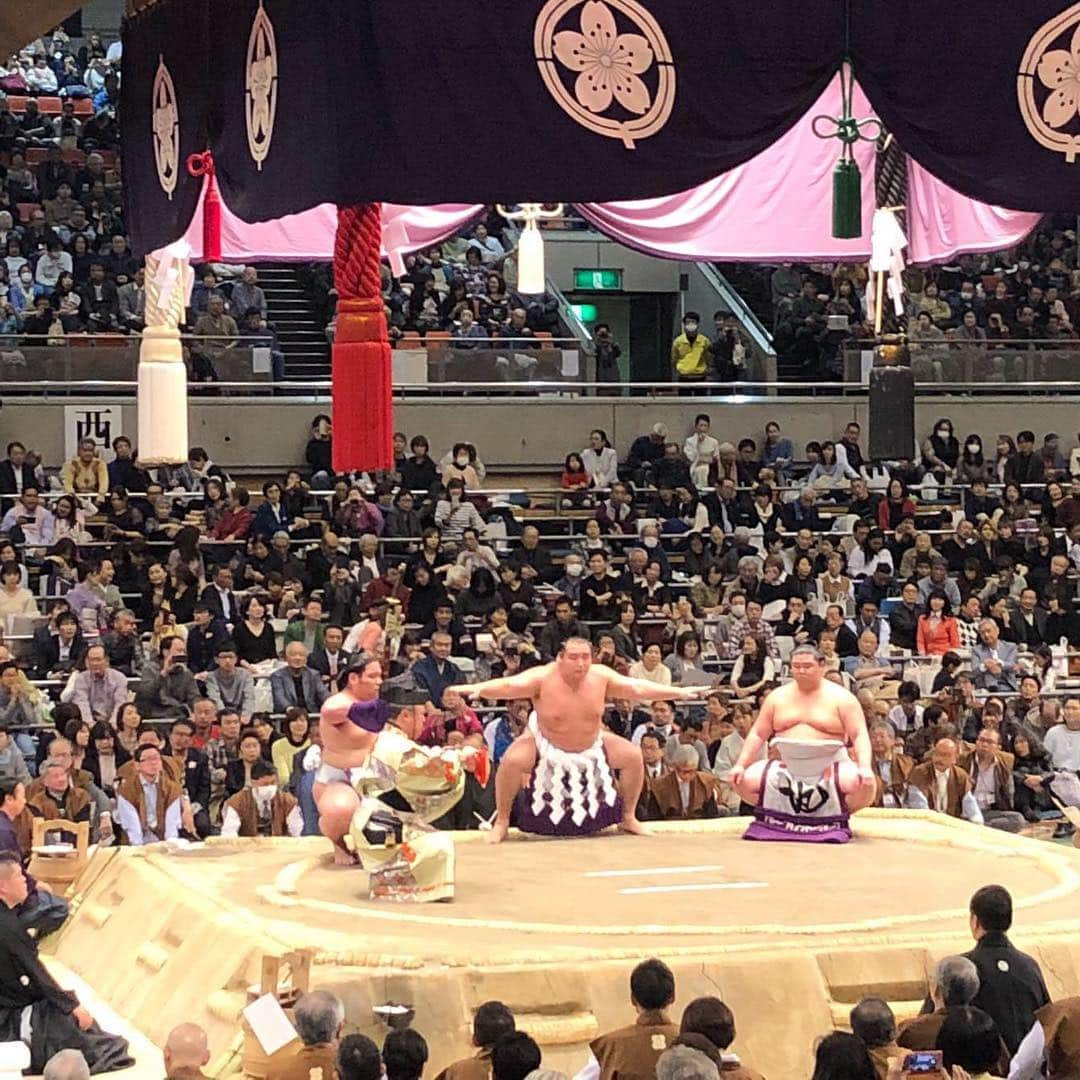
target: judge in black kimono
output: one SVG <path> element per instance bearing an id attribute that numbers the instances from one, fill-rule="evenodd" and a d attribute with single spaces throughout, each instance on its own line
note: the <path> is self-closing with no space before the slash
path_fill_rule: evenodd
<path id="1" fill-rule="evenodd" d="M 8 852 L 0 855 L 0 1042 L 24 1041 L 31 1051 L 31 1073 L 42 1073 L 47 1061 L 60 1050 L 71 1048 L 82 1052 L 92 1074 L 127 1067 L 133 1064 L 126 1039 L 103 1032 L 75 995 L 59 986 L 40 961 L 36 944 L 19 922 L 15 909 L 26 899 L 28 885 L 19 861 Z"/>

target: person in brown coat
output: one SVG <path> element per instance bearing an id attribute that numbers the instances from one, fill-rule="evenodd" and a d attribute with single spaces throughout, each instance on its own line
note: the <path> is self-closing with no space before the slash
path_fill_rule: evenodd
<path id="1" fill-rule="evenodd" d="M 688 1035 L 701 1035 L 717 1048 L 720 1060 L 719 1067 L 723 1080 L 763 1080 L 760 1074 L 742 1064 L 738 1055 L 728 1050 L 736 1036 L 735 1020 L 730 1008 L 717 997 L 702 997 L 692 1001 L 685 1007 L 680 1024 L 680 1037 Z"/>
<path id="2" fill-rule="evenodd" d="M 657 959 L 649 959 L 638 965 L 630 976 L 631 1002 L 638 1014 L 634 1024 L 600 1035 L 590 1043 L 592 1058 L 586 1068 L 586 1072 L 602 1080 L 655 1080 L 657 1060 L 679 1034 L 679 1028 L 672 1023 L 665 1011 L 673 1004 L 675 996 L 674 975 L 665 963 Z"/>
<path id="3" fill-rule="evenodd" d="M 165 754 L 163 740 L 154 727 L 145 724 L 139 726 L 137 730 L 137 746 L 148 745 L 156 747 L 161 755 L 162 771 L 167 778 L 182 786 L 184 779 L 184 765 L 180 758 Z M 135 761 L 132 759 L 127 761 L 116 770 L 117 784 L 134 776 L 136 772 Z"/>
<path id="4" fill-rule="evenodd" d="M 970 1005 L 978 994 L 980 986 L 978 968 L 965 956 L 955 955 L 943 958 L 938 964 L 930 981 L 930 997 L 927 1005 L 932 1007 L 932 1011 L 926 1011 L 901 1025 L 896 1038 L 897 1045 L 904 1051 L 936 1049 L 939 1032 L 950 1008 Z M 1010 1055 L 1003 1041 L 997 1070 L 1000 1075 L 1007 1076 L 1009 1072 Z"/>
<path id="5" fill-rule="evenodd" d="M 872 766 L 877 784 L 877 790 L 873 806 L 903 807 L 910 775 L 915 766 L 913 759 L 896 748 L 896 735 L 892 723 L 887 720 L 877 720 L 870 725 L 869 734 L 872 751 Z"/>
<path id="6" fill-rule="evenodd" d="M 65 763 L 57 759 L 50 758 L 44 763 L 41 773 L 41 786 L 31 785 L 31 790 L 27 792 L 26 806 L 33 817 L 48 820 L 63 820 L 71 822 L 89 822 L 91 815 L 91 801 L 85 789 L 72 783 Z"/>
<path id="7" fill-rule="evenodd" d="M 321 1076 L 322 1080 L 337 1080 L 337 1054 L 344 1017 L 344 1006 L 340 999 L 328 991 L 316 990 L 301 995 L 294 1008 L 293 1021 L 300 1039 L 299 1045 L 294 1041 L 274 1054 L 268 1062 L 266 1080 L 309 1080 L 313 1076 Z"/>
<path id="8" fill-rule="evenodd" d="M 496 1042 L 502 1037 L 516 1030 L 516 1022 L 509 1008 L 499 1001 L 489 1001 L 480 1005 L 474 1013 L 472 1043 L 477 1049 L 473 1056 L 454 1062 L 439 1073 L 434 1080 L 488 1080 L 491 1073 L 491 1051 Z"/>
<path id="9" fill-rule="evenodd" d="M 233 795 L 223 803 L 221 833 L 222 837 L 293 836 L 302 836 L 303 820 L 297 799 L 289 793 L 279 791 L 277 785 L 278 775 L 275 767 L 260 759 L 251 766 L 251 786 Z"/>
<path id="10" fill-rule="evenodd" d="M 693 746 L 681 745 L 674 752 L 671 771 L 652 782 L 650 794 L 650 819 L 685 820 L 722 817 L 718 800 L 719 795 L 718 780 L 713 774 L 699 769 L 699 754 Z"/>
<path id="11" fill-rule="evenodd" d="M 164 772 L 160 753 L 156 747 L 148 744 L 137 747 L 135 752 L 136 774 L 119 783 L 116 790 L 117 801 L 116 820 L 123 830 L 127 844 L 134 846 L 178 838 L 181 825 L 182 803 L 182 790 L 179 784 L 169 779 Z"/>
<path id="12" fill-rule="evenodd" d="M 951 737 L 938 739 L 931 752 L 931 761 L 915 766 L 910 775 L 906 804 L 908 808 L 930 809 L 983 825 L 982 815 L 974 798 L 971 777 L 958 765 L 959 743 Z"/>
<path id="13" fill-rule="evenodd" d="M 1047 1069 L 1048 1080 L 1066 1080 L 1080 1075 L 1080 997 L 1070 997 L 1045 1005 L 1035 1013 L 1043 1036 L 1043 1054 Z M 1018 1059 L 1024 1052 L 1025 1040 L 1017 1054 Z"/>
<path id="14" fill-rule="evenodd" d="M 852 1031 L 865 1045 L 870 1055 L 878 1080 L 887 1080 L 889 1069 L 889 1058 L 901 1057 L 904 1052 L 896 1043 L 897 1031 L 894 1013 L 886 1001 L 876 997 L 868 997 L 863 999 L 850 1011 L 850 1026 Z"/>

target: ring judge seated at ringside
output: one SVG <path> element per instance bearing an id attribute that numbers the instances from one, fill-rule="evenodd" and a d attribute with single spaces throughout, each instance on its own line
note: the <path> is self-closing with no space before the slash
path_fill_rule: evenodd
<path id="1" fill-rule="evenodd" d="M 73 1048 L 81 1052 L 93 1073 L 124 1068 L 133 1064 L 126 1039 L 103 1032 L 73 992 L 62 990 L 39 959 L 37 945 L 21 924 L 15 910 L 27 897 L 27 880 L 17 859 L 7 852 L 0 855 L 0 1042 L 26 1041 L 31 1051 L 30 1073 L 40 1074 L 48 1060 L 59 1050 Z"/>
<path id="2" fill-rule="evenodd" d="M 728 780 L 744 802 L 754 807 L 754 821 L 745 834 L 747 839 L 843 843 L 851 839 L 849 815 L 873 803 L 877 793 L 865 716 L 856 698 L 842 687 L 825 679 L 824 659 L 815 647 L 801 645 L 791 653 L 790 668 L 794 680 L 768 694 Z M 779 754 L 779 760 L 755 761 L 762 746 L 770 741 Z"/>

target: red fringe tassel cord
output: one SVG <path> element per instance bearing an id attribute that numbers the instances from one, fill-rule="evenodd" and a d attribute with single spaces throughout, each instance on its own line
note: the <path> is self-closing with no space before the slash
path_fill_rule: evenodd
<path id="1" fill-rule="evenodd" d="M 337 473 L 359 470 L 387 470 L 393 467 L 393 409 L 391 353 L 382 298 L 380 276 L 381 204 L 366 203 L 339 208 L 334 257 L 334 275 L 338 298 L 335 340 L 332 349 L 332 466 Z"/>

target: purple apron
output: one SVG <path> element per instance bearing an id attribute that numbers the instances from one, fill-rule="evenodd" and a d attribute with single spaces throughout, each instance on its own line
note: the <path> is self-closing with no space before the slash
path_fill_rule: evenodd
<path id="1" fill-rule="evenodd" d="M 796 780 L 782 762 L 768 761 L 764 769 L 757 804 L 752 811 L 754 819 L 743 837 L 750 840 L 809 842 L 816 843 L 846 843 L 852 839 L 847 808 L 839 783 L 839 763 L 830 765 L 819 780 L 814 781 Z"/>

